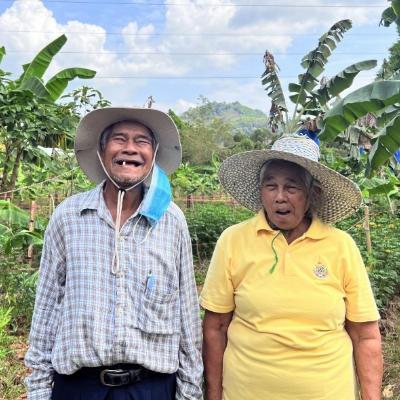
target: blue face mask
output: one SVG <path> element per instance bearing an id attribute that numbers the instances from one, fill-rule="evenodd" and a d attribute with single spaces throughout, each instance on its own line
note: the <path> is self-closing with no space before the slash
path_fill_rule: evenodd
<path id="1" fill-rule="evenodd" d="M 145 196 L 140 212 L 140 214 L 147 218 L 154 229 L 158 222 L 169 206 L 172 200 L 170 184 L 168 179 L 164 171 L 154 163 L 151 184 Z"/>

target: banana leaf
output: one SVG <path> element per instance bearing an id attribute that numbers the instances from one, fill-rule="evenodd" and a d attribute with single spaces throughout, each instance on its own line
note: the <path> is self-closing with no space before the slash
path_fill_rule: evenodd
<path id="1" fill-rule="evenodd" d="M 378 178 L 374 177 L 370 179 L 363 177 L 365 178 L 358 179 L 356 182 L 362 191 L 368 191 L 370 195 L 383 194 L 387 195 L 397 189 L 396 185 L 391 181 Z"/>
<path id="2" fill-rule="evenodd" d="M 9 202 L 4 200 L 0 200 L 0 219 L 7 221 L 11 221 L 12 224 L 27 228 L 29 227 L 30 219 L 30 215 L 25 211 L 20 208 Z M 35 229 L 43 230 L 44 226 L 39 222 L 35 220 Z"/>
<path id="3" fill-rule="evenodd" d="M 23 230 L 14 235 L 6 240 L 4 244 L 4 253 L 7 255 L 11 254 L 12 248 L 21 247 L 25 244 L 26 245 L 43 245 L 44 241 L 40 234 L 36 232 L 30 232 L 26 230 Z"/>
<path id="4" fill-rule="evenodd" d="M 385 126 L 386 127 L 373 138 L 374 144 L 369 155 L 366 167 L 365 174 L 368 177 L 372 176 L 380 166 L 384 164 L 400 147 L 400 114 L 398 114 Z"/>
<path id="5" fill-rule="evenodd" d="M 25 66 L 24 72 L 18 80 L 20 84 L 25 83 L 30 77 L 34 76 L 38 78 L 42 78 L 45 72 L 49 66 L 54 56 L 57 54 L 67 41 L 66 35 L 62 35 L 56 39 L 41 50 L 35 57 L 29 65 Z"/>
<path id="6" fill-rule="evenodd" d="M 327 142 L 332 142 L 337 136 L 358 119 L 370 112 L 376 112 L 384 109 L 389 106 L 400 102 L 400 81 L 377 81 L 356 90 L 342 99 L 330 110 L 325 115 L 322 123 L 323 129 L 318 136 L 319 139 Z"/>
<path id="7" fill-rule="evenodd" d="M 0 224 L 0 237 L 7 237 L 12 236 L 12 231 L 6 226 L 2 224 Z"/>
<path id="8" fill-rule="evenodd" d="M 325 105 L 332 97 L 335 97 L 345 90 L 351 86 L 355 78 L 359 72 L 369 70 L 374 68 L 378 65 L 376 60 L 367 60 L 360 62 L 356 63 L 348 67 L 332 78 L 319 88 L 311 93 L 313 95 L 316 97 L 321 105 Z"/>
<path id="9" fill-rule="evenodd" d="M 41 80 L 34 76 L 31 76 L 21 85 L 17 87 L 14 91 L 20 91 L 27 90 L 34 94 L 35 95 L 40 98 L 47 98 L 50 94 L 50 93 L 42 82 Z"/>
<path id="10" fill-rule="evenodd" d="M 47 90 L 50 94 L 45 100 L 52 101 L 56 101 L 61 95 L 67 86 L 68 82 L 76 78 L 87 79 L 91 79 L 96 75 L 96 71 L 84 68 L 69 68 L 61 71 L 54 76 L 47 82 L 45 86 Z"/>
<path id="11" fill-rule="evenodd" d="M 296 104 L 296 109 L 299 104 L 303 106 L 307 100 L 307 92 L 311 92 L 316 87 L 318 82 L 317 77 L 320 76 L 325 69 L 325 64 L 328 62 L 328 58 L 336 47 L 336 43 L 340 42 L 344 33 L 351 29 L 352 25 L 351 20 L 343 20 L 334 24 L 324 35 L 320 37 L 317 48 L 304 57 L 303 58 L 301 63 L 302 67 L 306 69 L 306 73 L 299 75 L 299 85 L 293 85 L 290 90 L 295 93 L 289 96 L 292 102 Z"/>
<path id="12" fill-rule="evenodd" d="M 397 16 L 391 6 L 390 8 L 385 9 L 381 16 L 381 20 L 379 25 L 384 25 L 382 26 L 389 27 L 397 18 Z"/>
<path id="13" fill-rule="evenodd" d="M 0 49 L 0 64 L 1 62 L 3 57 L 6 53 L 5 47 L 3 45 Z"/>

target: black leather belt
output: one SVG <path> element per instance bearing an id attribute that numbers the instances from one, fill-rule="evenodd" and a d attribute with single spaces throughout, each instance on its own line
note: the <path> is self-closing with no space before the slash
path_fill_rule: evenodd
<path id="1" fill-rule="evenodd" d="M 139 365 L 125 364 L 119 364 L 109 367 L 83 367 L 75 373 L 76 375 L 88 378 L 99 379 L 103 385 L 111 387 L 120 386 L 134 383 L 147 378 L 157 372 L 155 372 L 147 369 Z"/>

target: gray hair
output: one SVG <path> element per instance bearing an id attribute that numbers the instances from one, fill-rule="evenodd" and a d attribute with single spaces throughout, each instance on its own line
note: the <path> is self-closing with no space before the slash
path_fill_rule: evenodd
<path id="1" fill-rule="evenodd" d="M 303 182 L 307 188 L 307 199 L 308 207 L 305 213 L 305 216 L 312 218 L 320 208 L 323 202 L 323 190 L 322 186 L 318 180 L 312 176 L 310 172 L 303 167 L 298 164 L 289 161 L 278 159 L 270 159 L 263 164 L 260 171 L 260 187 L 261 187 L 268 169 L 273 163 L 283 162 L 297 165 L 301 170 L 301 175 Z"/>
<path id="2" fill-rule="evenodd" d="M 146 125 L 138 121 L 132 120 L 121 120 L 123 121 L 118 121 L 106 127 L 100 135 L 99 146 L 100 151 L 104 151 L 110 134 L 112 130 L 117 124 L 122 123 L 130 123 L 142 125 L 148 129 L 151 135 L 152 139 L 152 144 L 153 152 L 157 144 L 156 138 L 154 132 Z"/>

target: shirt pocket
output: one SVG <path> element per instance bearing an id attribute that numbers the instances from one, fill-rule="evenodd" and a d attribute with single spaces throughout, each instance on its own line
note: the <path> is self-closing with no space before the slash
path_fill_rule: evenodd
<path id="1" fill-rule="evenodd" d="M 149 290 L 148 292 L 142 294 L 141 303 L 138 314 L 137 326 L 141 331 L 152 334 L 163 334 L 168 335 L 179 332 L 180 318 L 180 314 L 179 291 L 177 290 L 172 293 L 164 293 L 153 290 Z"/>

